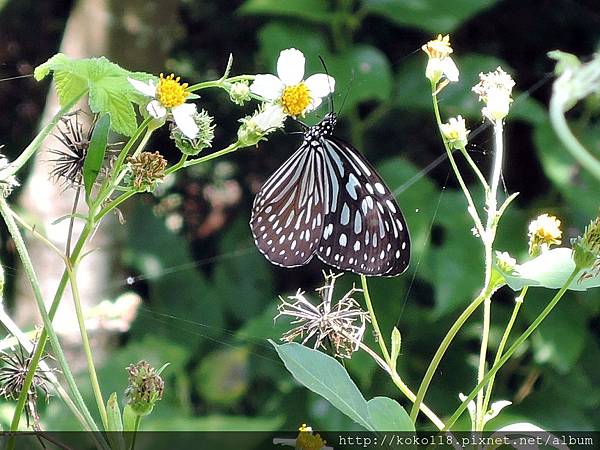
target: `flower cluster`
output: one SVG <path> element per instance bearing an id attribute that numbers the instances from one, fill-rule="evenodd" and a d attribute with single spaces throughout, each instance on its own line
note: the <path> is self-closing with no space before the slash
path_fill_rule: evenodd
<path id="1" fill-rule="evenodd" d="M 14 188 L 19 186 L 20 184 L 15 176 L 9 173 L 11 168 L 8 159 L 2 154 L 0 154 L 0 196 L 5 198 L 9 196 Z"/>
<path id="2" fill-rule="evenodd" d="M 588 278 L 600 274 L 600 216 L 597 216 L 585 229 L 583 235 L 572 240 L 573 258 L 577 266 L 581 269 L 592 269 L 583 273 L 582 278 Z"/>
<path id="3" fill-rule="evenodd" d="M 301 338 L 304 345 L 314 337 L 314 348 L 325 347 L 325 343 L 330 344 L 335 355 L 344 358 L 349 358 L 359 347 L 366 327 L 366 323 L 369 319 L 368 315 L 352 297 L 353 294 L 362 290 L 354 288 L 347 293 L 334 305 L 332 301 L 335 282 L 336 275 L 330 274 L 325 276 L 326 284 L 317 290 L 320 294 L 322 301 L 319 305 L 315 306 L 308 300 L 303 292 L 299 291 L 293 296 L 289 296 L 287 300 L 280 298 L 282 303 L 278 307 L 279 312 L 275 319 L 281 316 L 289 316 L 295 319 L 290 323 L 297 325 L 282 336 L 283 341 L 291 342 L 297 338 Z"/>
<path id="4" fill-rule="evenodd" d="M 486 74 L 480 72 L 480 82 L 471 90 L 479 95 L 479 100 L 484 102 L 486 106 L 482 108 L 482 114 L 492 122 L 503 119 L 509 112 L 510 103 L 512 102 L 511 94 L 515 83 L 510 75 L 498 67 L 495 72 L 490 72 Z"/>
<path id="5" fill-rule="evenodd" d="M 467 137 L 469 132 L 466 128 L 465 120 L 459 115 L 455 118 L 450 118 L 448 123 L 441 124 L 441 133 L 451 149 L 464 149 L 467 144 Z"/>
<path id="6" fill-rule="evenodd" d="M 293 447 L 298 450 L 333 450 L 332 447 L 326 446 L 327 442 L 318 433 L 314 434 L 312 427 L 302 423 L 298 430 L 299 432 L 296 439 L 286 439 L 276 438 L 272 440 L 274 444 L 284 445 Z"/>

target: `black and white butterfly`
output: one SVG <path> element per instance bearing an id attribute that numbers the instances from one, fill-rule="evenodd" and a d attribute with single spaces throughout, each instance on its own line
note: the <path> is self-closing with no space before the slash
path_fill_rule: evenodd
<path id="1" fill-rule="evenodd" d="M 305 129 L 303 144 L 264 184 L 254 200 L 250 224 L 257 248 L 273 263 L 285 267 L 294 267 L 307 264 L 315 255 L 324 262 L 336 268 L 370 276 L 395 276 L 405 272 L 410 260 L 410 242 L 408 229 L 400 209 L 390 190 L 371 164 L 350 144 L 332 135 L 336 122 L 336 115 L 330 111 L 317 125 Z"/>

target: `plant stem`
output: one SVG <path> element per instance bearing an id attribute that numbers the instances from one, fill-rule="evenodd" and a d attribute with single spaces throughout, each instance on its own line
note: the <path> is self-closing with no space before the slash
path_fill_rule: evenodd
<path id="1" fill-rule="evenodd" d="M 436 120 L 441 137 L 450 162 L 456 177 L 467 200 L 468 204 L 468 212 L 472 217 L 476 228 L 481 237 L 484 233 L 483 226 L 469 190 L 461 175 L 453 155 L 453 153 L 445 139 L 442 132 L 442 122 L 437 99 L 437 95 L 435 93 L 435 86 L 432 85 L 432 92 L 433 107 Z"/>
<path id="2" fill-rule="evenodd" d="M 360 342 L 359 344 L 360 348 L 370 355 L 382 369 L 386 371 L 394 383 L 399 389 L 410 401 L 414 403 L 416 396 L 403 381 L 397 372 L 392 369 L 379 355 L 364 343 Z M 444 429 L 444 424 L 437 416 L 434 412 L 423 403 L 420 406 L 421 411 L 430 419 L 439 430 Z"/>
<path id="3" fill-rule="evenodd" d="M 416 421 L 419 408 L 425 396 L 426 392 L 438 366 L 456 334 L 472 314 L 481 304 L 491 292 L 482 291 L 471 303 L 456 320 L 442 341 L 430 363 L 417 393 L 416 399 L 411 412 L 411 420 Z"/>
<path id="4" fill-rule="evenodd" d="M 564 116 L 563 103 L 559 98 L 560 96 L 553 94 L 550 103 L 549 111 L 550 115 L 550 119 L 556 133 L 567 149 L 580 164 L 593 175 L 596 179 L 600 180 L 600 162 L 591 154 L 587 150 L 572 133 Z"/>
<path id="5" fill-rule="evenodd" d="M 225 148 L 209 155 L 203 157 L 185 161 L 182 166 L 180 165 L 175 170 L 182 167 L 188 167 L 202 163 L 219 157 L 232 152 L 240 148 L 240 144 L 236 141 Z M 169 170 L 179 165 L 177 163 L 175 166 L 173 166 L 165 171 L 165 176 L 173 172 L 173 170 Z"/>
<path id="6" fill-rule="evenodd" d="M 81 396 L 69 367 L 57 336 L 52 327 L 51 319 L 46 309 L 38 280 L 26 247 L 11 210 L 4 198 L 0 198 L 0 212 L 7 226 L 23 265 L 28 279 L 32 287 L 37 305 L 44 324 L 44 330 L 42 334 L 23 384 L 23 388 L 19 397 L 11 425 L 11 431 L 17 430 L 28 392 L 41 357 L 47 336 L 49 337 L 61 369 L 77 405 L 87 420 L 90 429 L 97 432 L 97 428 Z M 43 349 L 38 353 L 37 348 Z"/>
<path id="7" fill-rule="evenodd" d="M 502 356 L 505 347 L 521 306 L 529 286 L 525 286 L 521 291 L 519 295 L 515 300 L 515 305 L 513 311 L 503 335 L 496 354 L 493 365 L 495 366 L 499 361 Z M 495 373 L 490 379 L 486 391 L 482 411 L 487 412 L 492 393 L 494 381 L 495 381 Z"/>
<path id="8" fill-rule="evenodd" d="M 140 192 L 136 190 L 130 190 L 125 192 L 112 201 L 98 212 L 94 219 L 94 222 L 98 223 L 105 215 L 116 208 L 121 204 L 131 197 Z"/>
<path id="9" fill-rule="evenodd" d="M 79 100 L 87 93 L 87 89 L 75 96 L 53 116 L 52 120 L 39 132 L 33 140 L 17 158 L 10 165 L 8 175 L 15 175 L 27 162 L 35 153 L 63 116 L 68 113 Z"/>
<path id="10" fill-rule="evenodd" d="M 82 344 L 86 358 L 90 380 L 100 415 L 105 429 L 108 430 L 108 419 L 104 401 L 98 381 L 88 337 L 85 325 L 76 275 L 68 263 L 67 267 L 74 303 L 77 318 L 81 336 Z"/>
<path id="11" fill-rule="evenodd" d="M 378 324 L 377 318 L 372 304 L 369 292 L 368 287 L 366 276 L 361 275 L 361 282 L 364 296 L 366 304 L 370 317 L 373 328 L 375 332 L 376 339 L 382 352 L 382 354 L 387 365 L 391 367 L 391 358 L 389 353 L 384 339 Z"/>
<path id="12" fill-rule="evenodd" d="M 494 121 L 495 148 L 491 182 L 487 200 L 487 220 L 485 232 L 481 237 L 484 244 L 485 254 L 485 278 L 484 285 L 488 287 L 491 282 L 493 266 L 493 243 L 495 238 L 497 223 L 497 192 L 502 168 L 503 158 L 503 124 L 501 119 Z M 481 382 L 485 374 L 485 369 L 489 339 L 489 331 L 491 319 L 491 295 L 484 300 L 484 312 L 482 336 L 477 376 L 477 383 Z M 477 396 L 476 407 L 476 431 L 482 430 L 485 411 L 483 411 L 484 396 L 484 392 L 480 391 Z"/>
<path id="13" fill-rule="evenodd" d="M 537 328 L 553 309 L 564 295 L 572 281 L 580 270 L 580 268 L 576 267 L 565 283 L 542 312 L 528 328 L 522 333 L 493 367 L 488 372 L 478 384 L 465 399 L 446 424 L 445 430 L 448 430 L 457 420 L 466 408 L 469 402 L 473 400 L 479 391 L 483 389 L 488 382 L 509 359 L 512 355 L 520 346 Z"/>

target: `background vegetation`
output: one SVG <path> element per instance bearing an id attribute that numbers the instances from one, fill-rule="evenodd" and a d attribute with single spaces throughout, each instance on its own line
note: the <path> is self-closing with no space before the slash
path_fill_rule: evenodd
<path id="1" fill-rule="evenodd" d="M 507 191 L 521 193 L 501 225 L 497 242 L 514 256 L 527 254 L 526 223 L 543 211 L 555 214 L 564 222 L 565 241 L 578 234 L 598 210 L 600 185 L 578 167 L 557 140 L 546 116 L 554 64 L 545 53 L 556 48 L 586 57 L 596 50 L 600 37 L 600 8 L 595 1 L 481 0 L 403 2 L 390 0 L 287 0 L 261 0 L 205 2 L 181 0 L 177 45 L 165 67 L 194 82 L 220 75 L 231 51 L 236 73 L 271 73 L 280 49 L 296 46 L 307 55 L 308 71 L 321 71 L 319 54 L 337 81 L 335 103 L 342 117 L 337 134 L 349 139 L 377 165 L 388 184 L 395 189 L 411 230 L 414 250 L 410 270 L 399 278 L 373 280 L 370 291 L 385 334 L 396 324 L 404 338 L 398 369 L 407 383 L 416 388 L 431 356 L 459 310 L 470 301 L 482 278 L 480 249 L 472 234 L 464 198 L 458 191 L 447 161 L 431 166 L 444 153 L 430 109 L 429 83 L 424 76 L 426 57 L 419 47 L 438 33 L 450 33 L 462 80 L 441 92 L 441 106 L 446 114 L 466 116 L 474 137 L 469 148 L 474 159 L 485 166 L 490 160 L 491 130 L 481 127 L 480 108 L 470 90 L 482 73 L 501 65 L 516 79 L 518 92 L 508 121 L 504 181 Z M 132 328 L 116 342 L 112 356 L 98 369 L 104 392 L 122 391 L 126 384 L 125 366 L 144 357 L 158 366 L 167 361 L 165 398 L 144 424 L 145 429 L 294 429 L 304 421 L 319 429 L 346 429 L 357 427 L 325 401 L 296 385 L 265 339 L 280 336 L 286 322 L 273 323 L 278 295 L 302 289 L 309 291 L 322 283 L 320 262 L 290 271 L 271 266 L 255 249 L 248 224 L 252 199 L 262 182 L 296 149 L 300 139 L 296 134 L 278 134 L 255 149 L 245 150 L 167 182 L 156 196 L 149 195 L 124 209 L 126 224 L 119 229 L 122 275 L 108 287 L 113 299 L 132 289 L 145 299 Z M 499 373 L 496 395 L 514 402 L 489 428 L 524 420 L 549 429 L 599 429 L 600 420 L 600 303 L 594 291 L 570 293 L 514 359 Z M 56 52 L 72 2 L 6 1 L 0 12 L 0 69 L 2 79 L 29 72 Z M 48 87 L 27 78 L 0 82 L 0 140 L 11 159 L 34 136 Z M 427 402 L 435 411 L 452 412 L 458 404 L 458 392 L 470 392 L 475 378 L 480 322 L 478 316 L 454 343 L 429 392 Z M 201 105 L 217 117 L 216 149 L 235 133 L 238 118 L 252 111 L 236 109 L 222 98 L 222 91 L 203 96 Z M 380 383 L 374 363 L 358 355 L 345 364 L 366 397 L 397 394 L 391 384 Z M 596 98 L 575 109 L 573 119 L 578 135 L 600 156 L 599 104 Z M 549 294 L 531 289 L 516 327 L 520 332 L 542 307 Z M 77 427 L 56 400 L 41 415 L 48 429 Z M 506 324 L 515 293 L 506 289 L 493 303 L 493 323 Z M 151 145 L 175 161 L 178 156 L 164 129 Z M 10 268 L 15 260 L 11 245 L 3 238 L 2 259 Z M 357 281 L 349 274 L 340 280 L 340 292 Z M 491 328 L 491 343 L 496 346 L 503 328 Z"/>

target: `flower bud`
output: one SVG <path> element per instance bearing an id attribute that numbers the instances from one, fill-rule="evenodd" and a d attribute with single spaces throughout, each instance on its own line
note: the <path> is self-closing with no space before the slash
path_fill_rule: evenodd
<path id="1" fill-rule="evenodd" d="M 517 261 L 507 252 L 502 252 L 496 251 L 496 264 L 499 270 L 507 274 L 512 274 L 517 266 Z"/>
<path id="2" fill-rule="evenodd" d="M 577 267 L 581 269 L 586 269 L 600 267 L 600 216 L 590 222 L 590 223 L 585 229 L 583 235 L 572 240 L 573 255 L 573 259 Z"/>
<path id="3" fill-rule="evenodd" d="M 460 115 L 455 118 L 450 118 L 448 123 L 445 123 L 441 125 L 442 134 L 448 145 L 452 149 L 465 149 L 467 142 L 467 136 L 469 132 L 466 128 L 465 121 Z"/>
<path id="4" fill-rule="evenodd" d="M 247 81 L 242 81 L 231 84 L 229 90 L 229 95 L 232 102 L 238 105 L 242 106 L 246 102 L 251 99 L 251 91 Z"/>
<path id="5" fill-rule="evenodd" d="M 238 141 L 241 147 L 246 147 L 255 145 L 269 134 L 277 129 L 282 127 L 286 117 L 280 105 L 269 104 L 263 104 L 253 115 L 239 120 L 242 124 L 238 131 Z"/>
<path id="6" fill-rule="evenodd" d="M 175 141 L 176 145 L 182 153 L 190 156 L 194 156 L 198 154 L 204 149 L 210 147 L 214 138 L 214 128 L 213 119 L 205 110 L 201 110 L 193 115 L 193 119 L 198 128 L 198 132 L 195 138 L 190 138 L 177 127 L 176 126 L 171 129 L 170 138 Z"/>

